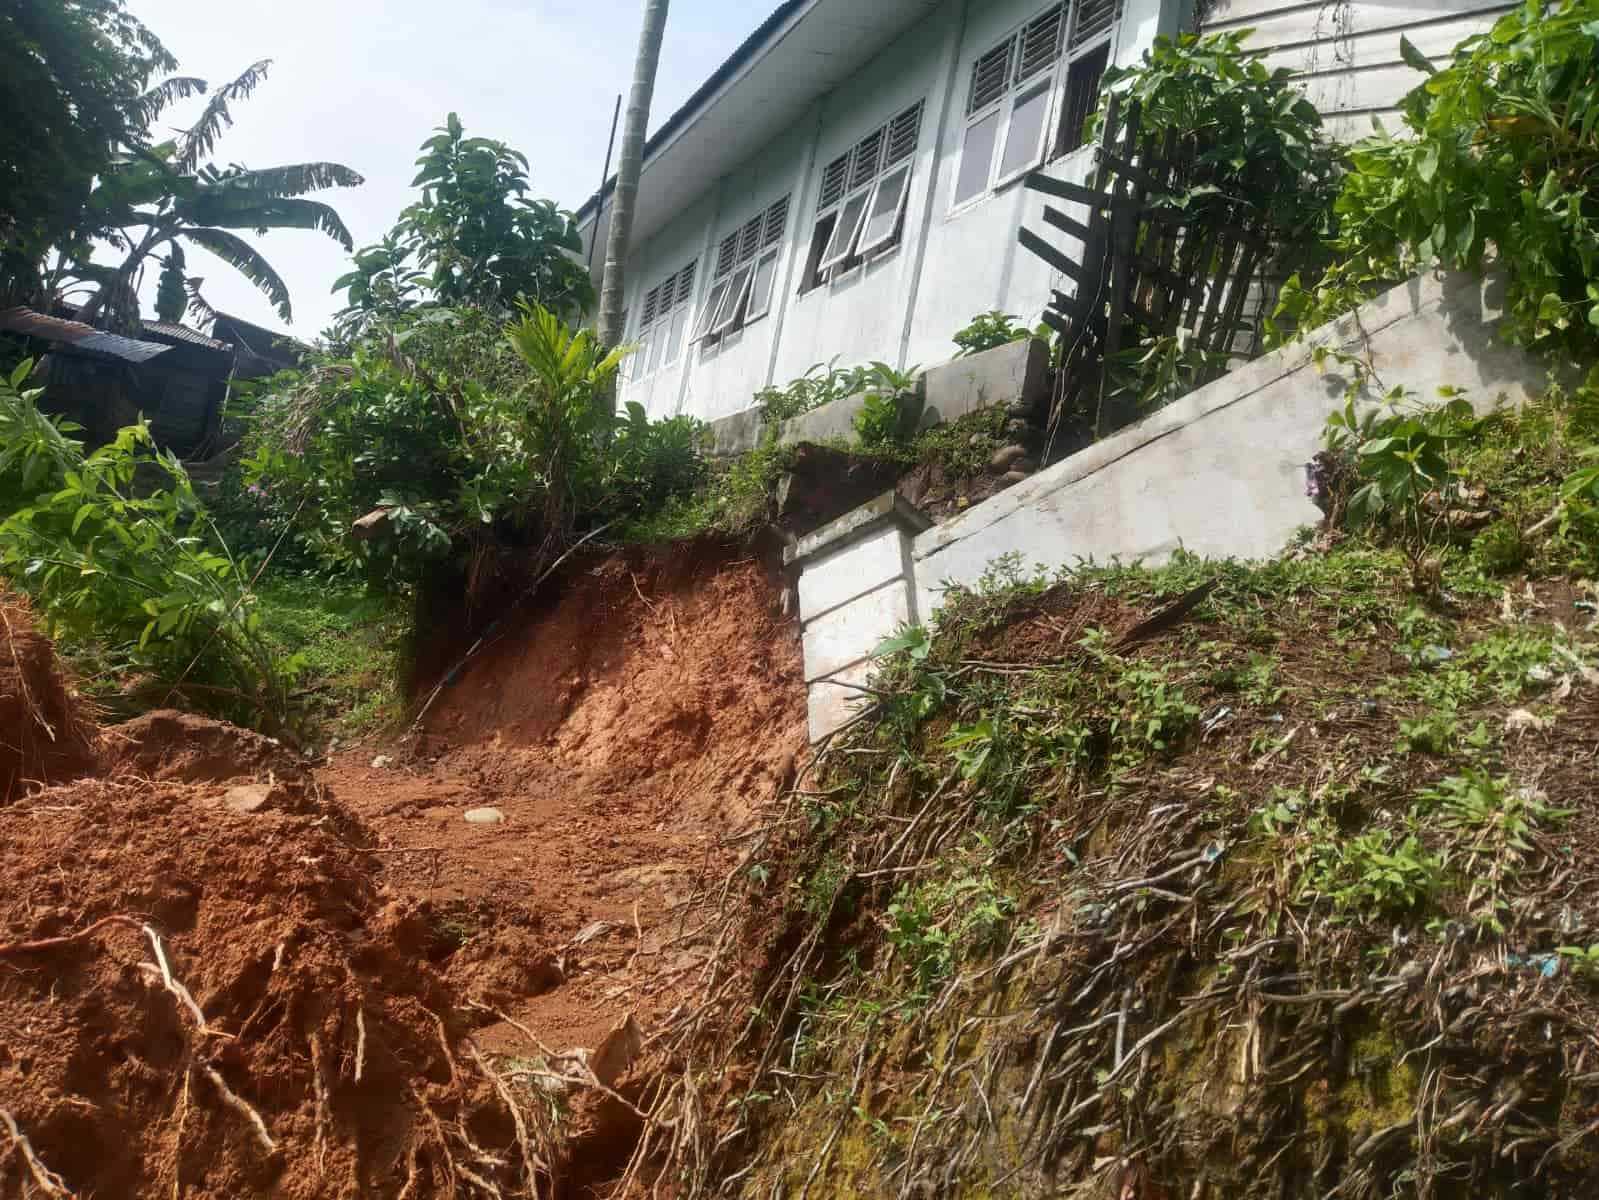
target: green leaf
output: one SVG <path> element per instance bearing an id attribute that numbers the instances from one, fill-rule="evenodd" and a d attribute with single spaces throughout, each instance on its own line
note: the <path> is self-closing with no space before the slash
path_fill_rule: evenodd
<path id="1" fill-rule="evenodd" d="M 1438 69 L 1406 36 L 1402 35 L 1400 41 L 1400 51 L 1403 61 L 1414 69 L 1430 76 L 1435 75 Z"/>
<path id="2" fill-rule="evenodd" d="M 1423 181 L 1431 183 L 1437 175 L 1440 151 L 1437 142 L 1430 142 L 1423 146 L 1416 160 L 1417 171 Z"/>

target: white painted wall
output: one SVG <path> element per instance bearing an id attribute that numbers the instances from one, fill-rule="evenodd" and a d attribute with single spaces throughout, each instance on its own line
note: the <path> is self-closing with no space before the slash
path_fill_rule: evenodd
<path id="1" fill-rule="evenodd" d="M 1391 130 L 1399 127 L 1396 111 L 1400 99 L 1422 82 L 1422 75 L 1402 62 L 1399 39 L 1405 35 L 1420 51 L 1442 66 L 1457 42 L 1488 27 L 1501 15 L 1516 6 L 1499 0 L 1330 0 L 1324 3 L 1297 3 L 1290 0 L 1216 0 L 1203 24 L 1206 32 L 1254 29 L 1246 45 L 1263 50 L 1269 66 L 1291 69 L 1336 136 L 1355 139 L 1371 132 L 1374 115 Z"/>
<path id="2" fill-rule="evenodd" d="M 714 347 L 685 349 L 679 361 L 622 384 L 621 399 L 642 403 L 655 418 L 686 412 L 708 421 L 747 409 L 761 387 L 785 384 L 814 365 L 836 358 L 844 366 L 880 359 L 901 367 L 944 362 L 953 351 L 952 335 L 981 312 L 1000 307 L 1033 324 L 1062 280 L 1016 242 L 1022 224 L 1039 225 L 1044 201 L 1017 181 L 955 211 L 952 205 L 964 136 L 964 113 L 973 62 L 1019 25 L 1047 10 L 1050 0 L 944 0 L 929 17 L 915 24 L 848 81 L 812 104 L 805 117 L 731 174 L 708 182 L 704 194 L 656 235 L 637 247 L 627 263 L 629 338 L 635 337 L 645 294 L 668 274 L 697 259 L 695 318 L 712 285 L 715 250 L 721 238 L 786 193 L 793 197 L 772 314 Z M 842 279 L 800 297 L 798 285 L 810 244 L 821 168 L 866 134 L 919 100 L 926 103 L 901 244 Z M 1123 18 L 1112 44 L 1112 62 L 1134 63 L 1159 30 L 1173 29 L 1183 0 L 1123 0 Z M 1047 168 L 1056 176 L 1084 182 L 1092 166 L 1090 154 L 1079 150 Z"/>

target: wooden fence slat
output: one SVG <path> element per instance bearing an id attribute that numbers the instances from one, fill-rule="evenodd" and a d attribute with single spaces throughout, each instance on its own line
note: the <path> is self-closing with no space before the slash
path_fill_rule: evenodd
<path id="1" fill-rule="evenodd" d="M 1043 219 L 1049 224 L 1076 238 L 1086 245 L 1090 235 L 1089 227 L 1077 221 L 1058 210 L 1047 205 L 1043 211 Z"/>

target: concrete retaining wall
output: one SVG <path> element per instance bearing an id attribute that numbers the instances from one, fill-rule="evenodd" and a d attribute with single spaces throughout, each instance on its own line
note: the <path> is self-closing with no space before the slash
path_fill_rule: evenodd
<path id="1" fill-rule="evenodd" d="M 1462 389 L 1480 410 L 1524 400 L 1544 388 L 1545 368 L 1498 337 L 1502 287 L 1470 275 L 1420 277 L 1366 304 L 1354 314 L 1309 336 L 1304 343 L 1264 356 L 1105 441 L 1100 442 L 916 538 L 914 550 L 919 610 L 924 617 L 935 610 L 946 585 L 972 585 L 995 557 L 1017 552 L 1028 565 L 1054 569 L 1083 560 L 1165 561 L 1179 547 L 1207 557 L 1262 558 L 1280 551 L 1297 528 L 1321 519 L 1305 493 L 1305 465 L 1319 449 L 1327 415 L 1342 404 L 1348 372 L 1330 361 L 1319 371 L 1313 358 L 1316 347 L 1338 348 L 1363 357 L 1375 371 L 1367 396 L 1374 401 L 1396 385 L 1430 401 L 1444 385 Z"/>
<path id="2" fill-rule="evenodd" d="M 923 401 L 922 428 L 953 422 L 980 409 L 1018 404 L 1037 406 L 1048 392 L 1049 346 L 1042 339 L 1027 339 L 930 368 L 918 377 L 918 393 Z M 856 441 L 854 421 L 865 405 L 865 396 L 852 396 L 837 400 L 782 423 L 778 443 L 788 445 L 803 442 Z M 763 429 L 759 410 L 752 408 L 710 423 L 712 452 L 720 457 L 745 453 L 758 447 Z"/>

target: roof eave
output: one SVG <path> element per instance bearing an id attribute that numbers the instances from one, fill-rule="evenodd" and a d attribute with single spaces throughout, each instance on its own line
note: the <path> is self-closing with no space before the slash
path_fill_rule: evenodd
<path id="1" fill-rule="evenodd" d="M 816 4 L 818 0 L 784 0 L 779 6 L 663 124 L 645 143 L 643 161 L 644 169 L 705 111 L 713 106 L 719 93 L 747 67 L 757 61 L 765 50 L 776 43 L 786 26 Z M 599 214 L 606 199 L 614 192 L 617 178 L 614 173 L 596 194 L 590 197 L 576 212 L 576 223 L 580 228 Z"/>

